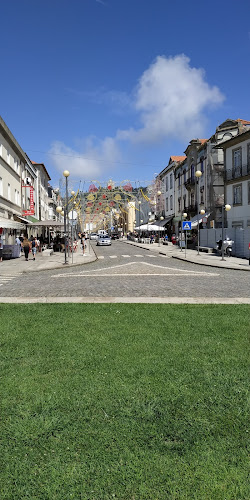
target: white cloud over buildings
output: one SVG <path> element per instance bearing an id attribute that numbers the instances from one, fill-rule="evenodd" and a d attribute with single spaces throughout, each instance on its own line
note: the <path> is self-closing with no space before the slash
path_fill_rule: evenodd
<path id="1" fill-rule="evenodd" d="M 126 141 L 139 147 L 151 143 L 157 143 L 174 139 L 187 141 L 195 137 L 203 137 L 206 130 L 208 111 L 217 107 L 223 103 L 224 97 L 218 87 L 212 86 L 207 82 L 205 72 L 202 68 L 195 68 L 190 65 L 190 59 L 182 54 L 172 57 L 158 56 L 140 77 L 134 89 L 128 94 L 118 91 L 106 91 L 101 98 L 99 89 L 96 94 L 91 93 L 91 100 L 95 96 L 99 101 L 100 105 L 109 101 L 113 108 L 116 103 L 118 107 L 122 105 L 129 107 L 129 115 L 135 120 L 128 129 L 114 131 L 114 137 L 106 137 L 102 140 L 90 138 L 85 139 L 85 145 L 82 151 L 75 151 L 61 142 L 53 142 L 50 152 L 54 153 L 53 162 L 60 171 L 69 166 L 68 161 L 63 155 L 70 155 L 71 170 L 74 175 L 91 178 L 97 177 L 104 173 L 108 163 L 120 160 L 119 150 L 124 147 Z M 135 128 L 134 123 L 140 123 Z"/>

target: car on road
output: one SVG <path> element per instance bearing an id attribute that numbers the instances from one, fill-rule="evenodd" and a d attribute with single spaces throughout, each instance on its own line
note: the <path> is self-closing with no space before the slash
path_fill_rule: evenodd
<path id="1" fill-rule="evenodd" d="M 96 233 L 90 233 L 90 240 L 97 240 L 99 235 Z"/>
<path id="2" fill-rule="evenodd" d="M 99 235 L 97 241 L 97 246 L 107 246 L 111 245 L 111 239 L 109 235 Z"/>
<path id="3" fill-rule="evenodd" d="M 114 240 L 119 239 L 119 234 L 117 233 L 111 233 L 111 239 Z"/>

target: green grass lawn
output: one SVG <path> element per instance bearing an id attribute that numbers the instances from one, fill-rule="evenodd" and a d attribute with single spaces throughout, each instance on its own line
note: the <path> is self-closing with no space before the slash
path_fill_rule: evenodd
<path id="1" fill-rule="evenodd" d="M 247 484 L 247 416 L 248 338 L 250 330 L 250 306 L 203 305 L 90 304 L 13 305 L 0 305 L 1 331 L 1 409 L 0 500 L 24 499 L 59 500 L 79 499 L 94 500 L 158 500 L 181 499 L 236 500 L 250 499 Z"/>

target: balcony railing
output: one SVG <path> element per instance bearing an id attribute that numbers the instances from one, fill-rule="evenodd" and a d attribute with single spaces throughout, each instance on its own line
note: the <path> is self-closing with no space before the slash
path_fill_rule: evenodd
<path id="1" fill-rule="evenodd" d="M 184 182 L 185 187 L 187 188 L 193 186 L 195 183 L 196 179 L 193 175 L 193 177 L 186 178 L 188 179 Z"/>
<path id="2" fill-rule="evenodd" d="M 246 165 L 239 166 L 235 168 L 231 169 L 225 171 L 225 176 L 226 180 L 230 180 L 237 179 L 244 176 L 250 175 L 250 164 L 246 164 Z"/>

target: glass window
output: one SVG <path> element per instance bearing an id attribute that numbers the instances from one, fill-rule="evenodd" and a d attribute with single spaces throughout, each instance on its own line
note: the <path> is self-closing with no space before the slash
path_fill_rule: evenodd
<path id="1" fill-rule="evenodd" d="M 173 210 L 173 197 L 171 194 L 170 199 L 170 210 Z"/>
<path id="2" fill-rule="evenodd" d="M 181 198 L 178 198 L 178 210 L 180 213 L 181 207 Z"/>
<path id="3" fill-rule="evenodd" d="M 183 173 L 184 178 L 184 182 L 186 182 L 186 168 Z"/>
<path id="4" fill-rule="evenodd" d="M 168 198 L 166 198 L 166 210 L 167 212 L 169 208 L 168 207 Z M 250 184 L 250 183 L 249 182 L 249 184 Z"/>
<path id="5" fill-rule="evenodd" d="M 239 185 L 233 186 L 233 201 L 234 205 L 238 204 L 242 204 L 242 186 L 240 183 Z"/>
<path id="6" fill-rule="evenodd" d="M 8 193 L 7 191 L 8 195 L 8 198 L 10 201 L 11 197 L 11 190 L 9 182 L 8 185 Z"/>
<path id="7" fill-rule="evenodd" d="M 194 180 L 195 176 L 195 169 L 193 163 L 191 166 L 191 179 Z"/>
<path id="8" fill-rule="evenodd" d="M 170 177 L 170 189 L 174 188 L 173 187 L 173 176 L 171 172 Z"/>
<path id="9" fill-rule="evenodd" d="M 166 191 L 168 191 L 168 177 L 166 177 Z"/>
<path id="10" fill-rule="evenodd" d="M 180 186 L 181 182 L 181 177 L 179 172 L 178 177 L 178 186 Z"/>
<path id="11" fill-rule="evenodd" d="M 248 143 L 247 148 L 247 159 L 248 173 L 250 170 L 250 143 Z"/>
<path id="12" fill-rule="evenodd" d="M 1 176 L 0 178 L 0 194 L 2 197 L 3 193 L 3 182 Z"/>
<path id="13" fill-rule="evenodd" d="M 241 149 L 238 149 L 233 151 L 233 156 L 234 162 L 233 164 L 235 168 L 241 165 Z"/>
<path id="14" fill-rule="evenodd" d="M 203 174 L 204 171 L 204 163 L 203 159 L 201 159 L 200 164 L 200 169 Z"/>
<path id="15" fill-rule="evenodd" d="M 250 204 L 250 180 L 248 183 L 248 204 Z M 1 195 L 1 191 L 0 193 Z"/>

